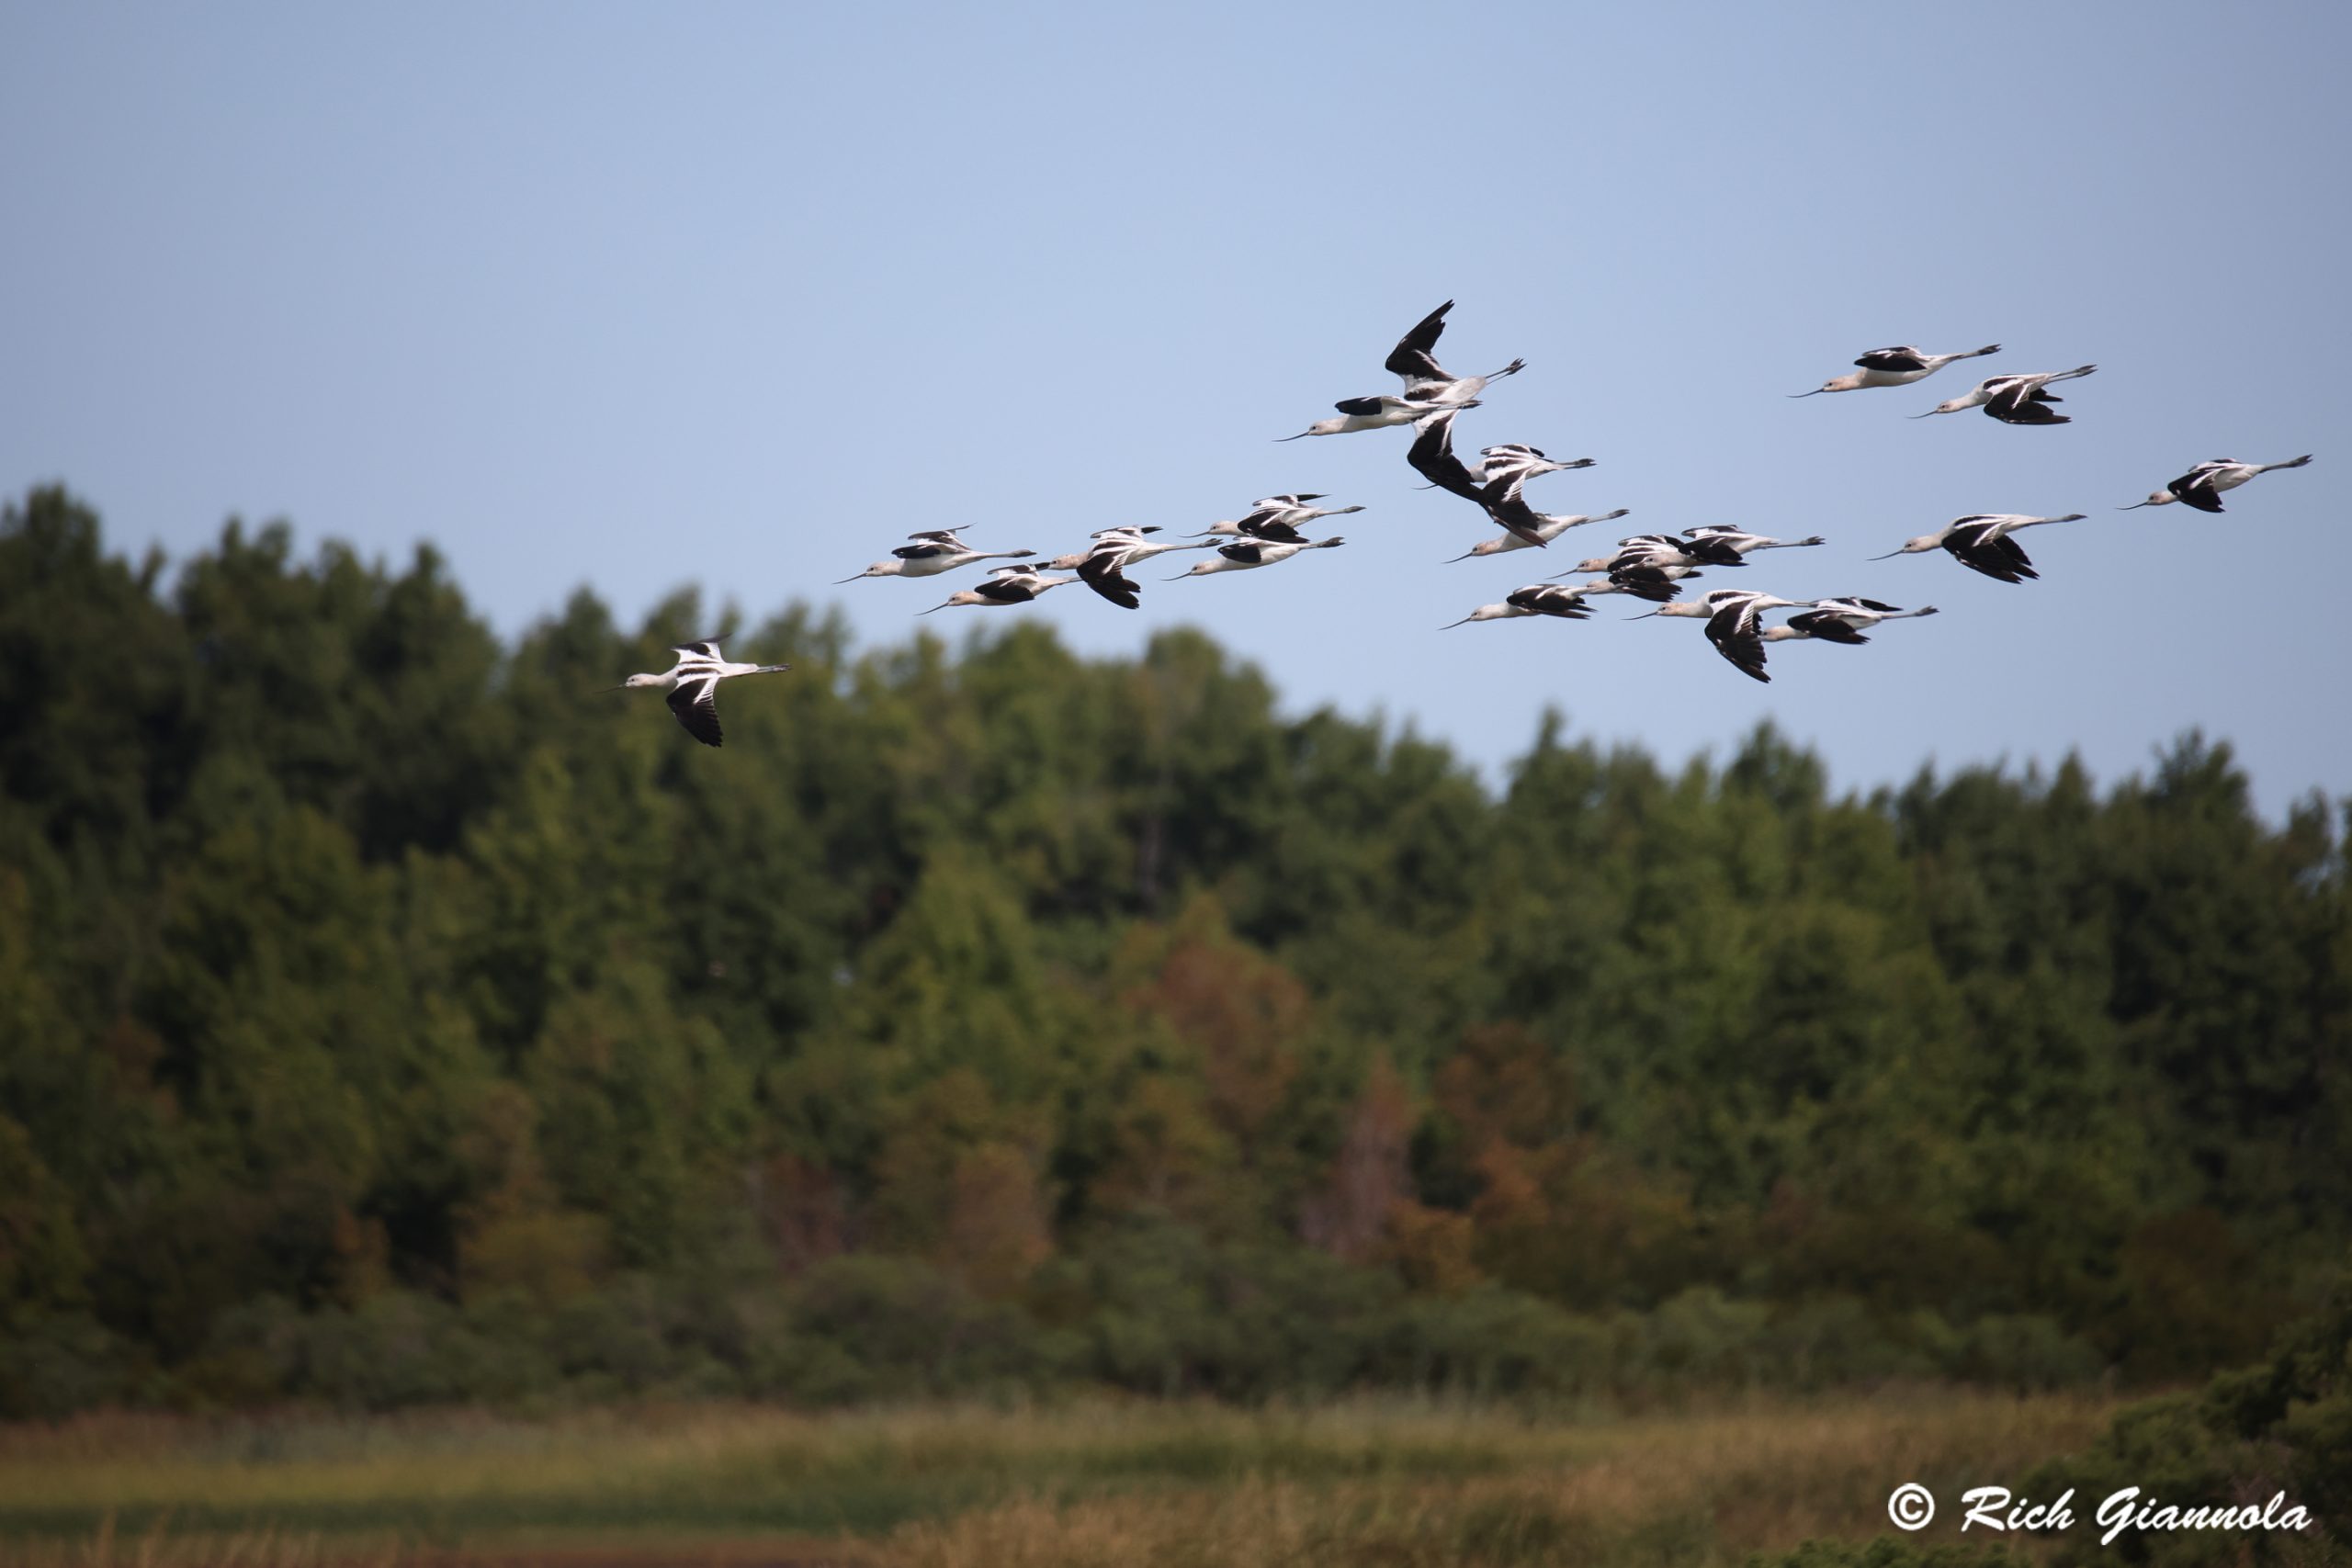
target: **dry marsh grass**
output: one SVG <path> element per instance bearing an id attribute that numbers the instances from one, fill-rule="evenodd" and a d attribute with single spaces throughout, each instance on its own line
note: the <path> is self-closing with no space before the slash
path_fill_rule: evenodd
<path id="1" fill-rule="evenodd" d="M 462 1415 L 384 1420 L 93 1417 L 54 1428 L 0 1430 L 0 1561 L 37 1568 L 403 1568 L 429 1564 L 550 1565 L 902 1563 L 913 1568 L 1073 1568 L 1088 1564 L 1334 1564 L 1728 1563 L 1817 1536 L 1866 1537 L 1883 1529 L 1886 1493 L 1905 1479 L 1937 1489 L 2015 1479 L 2044 1457 L 2081 1448 L 2104 1426 L 2112 1405 L 2087 1396 L 2013 1397 L 1925 1389 L 1810 1401 L 1757 1401 L 1689 1413 L 1562 1417 L 1415 1402 L 1363 1401 L 1304 1410 L 1099 1403 L 1008 1411 L 948 1406 L 820 1416 L 750 1409 L 610 1412 L 537 1423 Z"/>

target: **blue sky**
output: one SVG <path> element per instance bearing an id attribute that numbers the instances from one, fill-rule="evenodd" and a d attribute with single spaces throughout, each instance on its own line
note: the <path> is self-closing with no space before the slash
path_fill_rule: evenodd
<path id="1" fill-rule="evenodd" d="M 1772 718 L 1859 788 L 1937 765 L 2082 756 L 2110 781 L 2191 726 L 2233 743 L 2272 811 L 2308 789 L 2352 794 L 2346 545 L 2346 186 L 2352 21 L 2335 6 L 827 7 L 775 5 L 48 6 L 0 0 L 0 494 L 61 479 L 101 510 L 118 547 L 193 551 L 235 513 L 401 560 L 429 538 L 501 631 L 517 632 L 587 583 L 630 618 L 687 582 L 759 619 L 797 597 L 843 604 L 867 644 L 902 640 L 958 578 L 831 586 L 919 528 L 963 525 L 977 547 L 1067 550 L 1112 522 L 1196 528 L 1273 491 L 1317 490 L 1368 508 L 1340 524 L 1351 544 L 1261 572 L 1149 586 L 1135 614 L 1071 588 L 1023 611 L 952 611 L 921 624 L 951 637 L 1034 614 L 1088 652 L 1132 653 L 1154 626 L 1193 622 L 1269 670 L 1293 706 L 1385 714 L 1498 769 L 1557 704 L 1577 730 L 1681 760 Z M 1776 648 L 1769 688 L 1732 671 L 1689 621 L 1441 625 L 1630 533 L 1722 522 L 1831 540 L 1706 582 L 1941 606 L 1860 648 Z M 1403 329 L 1445 298 L 1458 299 L 1441 357 L 1464 373 L 1529 360 L 1458 427 L 1463 446 L 1522 440 L 1599 466 L 1535 481 L 1539 507 L 1634 514 L 1533 554 L 1441 565 L 1490 531 L 1466 502 L 1415 488 L 1400 431 L 1273 445 L 1345 396 L 1390 389 L 1379 361 Z M 2024 536 L 2043 579 L 2012 588 L 1932 557 L 1865 561 L 1964 512 L 2088 513 Z M 1987 374 L 2089 362 L 2056 429 L 1905 418 Z M 2007 345 L 1914 388 L 1788 400 L 1885 343 L 1953 348 Z M 2227 515 L 2118 508 L 2207 457 L 2271 460 L 2319 456 L 2232 495 Z"/>

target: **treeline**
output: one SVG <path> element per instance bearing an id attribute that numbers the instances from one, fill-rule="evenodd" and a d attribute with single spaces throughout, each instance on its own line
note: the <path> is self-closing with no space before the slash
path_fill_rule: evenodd
<path id="1" fill-rule="evenodd" d="M 694 746 L 651 697 L 598 691 L 714 626 L 687 595 L 625 631 L 590 594 L 503 649 L 425 549 L 402 571 L 237 525 L 178 569 L 110 557 L 86 508 L 42 489 L 0 520 L 0 1415 L 51 1415 L 98 1403 L 355 1404 L 695 1392 L 825 1400 L 1086 1382 L 1247 1398 L 1375 1384 L 1586 1396 L 1922 1375 L 2018 1383 L 2178 1379 L 2247 1359 L 2343 1268 L 2352 1221 L 2352 938 L 2344 834 L 2319 799 L 2267 825 L 2224 748 L 2192 738 L 2102 795 L 2080 773 L 1969 770 L 1862 798 L 1831 795 L 1816 760 L 1761 729 L 1727 763 L 1671 770 L 1545 724 L 1498 796 L 1442 748 L 1324 711 L 1286 718 L 1267 679 L 1191 631 L 1160 633 L 1135 660 L 1082 660 L 1019 620 L 956 656 L 930 637 L 853 656 L 842 622 L 796 605 L 728 647 L 796 670 L 728 694 L 726 749 Z"/>

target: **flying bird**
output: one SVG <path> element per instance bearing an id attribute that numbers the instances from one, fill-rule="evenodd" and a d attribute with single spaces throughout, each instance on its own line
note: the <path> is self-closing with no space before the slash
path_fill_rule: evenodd
<path id="1" fill-rule="evenodd" d="M 1540 449 L 1521 444 L 1503 444 L 1484 448 L 1476 464 L 1465 464 L 1452 449 L 1452 425 L 1458 409 L 1448 408 L 1424 417 L 1416 424 L 1417 437 L 1408 452 L 1408 462 L 1433 486 L 1492 510 L 1492 499 L 1504 482 L 1516 477 L 1521 482 L 1541 474 L 1593 466 L 1593 459 L 1584 458 L 1563 462 L 1551 459 Z"/>
<path id="2" fill-rule="evenodd" d="M 1976 350 L 1931 355 L 1911 345 L 1870 350 L 1853 362 L 1860 368 L 1855 372 L 1828 380 L 1812 391 L 1788 396 L 1801 398 L 1829 392 L 1905 385 L 1922 379 L 1951 362 L 1995 354 L 2002 347 L 1997 343 Z"/>
<path id="3" fill-rule="evenodd" d="M 1524 586 L 1512 592 L 1502 603 L 1480 606 L 1461 620 L 1438 628 L 1442 629 L 1474 622 L 1541 615 L 1570 619 L 1588 619 L 1592 612 L 1584 603 L 1585 590 L 1540 583 Z"/>
<path id="4" fill-rule="evenodd" d="M 980 560 L 991 558 L 1024 558 L 1035 555 L 1034 550 L 1024 549 L 998 552 L 971 551 L 960 539 L 960 528 L 920 532 L 908 536 L 914 542 L 893 550 L 892 558 L 877 562 L 852 578 L 839 581 L 835 585 L 868 578 L 889 577 L 924 577 L 935 575 Z"/>
<path id="5" fill-rule="evenodd" d="M 2012 424 L 2050 424 L 2070 423 L 2070 417 L 2052 412 L 2048 405 L 2064 400 L 2046 389 L 2053 382 L 2087 376 L 2097 370 L 2097 365 L 2086 365 L 2064 372 L 2010 375 L 1987 378 L 1968 393 L 1946 401 L 1914 419 L 1982 407 L 1989 417 Z"/>
<path id="6" fill-rule="evenodd" d="M 1711 539 L 1744 557 L 1758 550 L 1784 547 L 1803 547 L 1819 546 L 1826 542 L 1823 536 L 1815 536 L 1795 540 L 1783 540 L 1756 534 L 1734 526 L 1717 525 L 1684 529 L 1685 536 L 1694 540 Z"/>
<path id="7" fill-rule="evenodd" d="M 1629 514 L 1629 510 L 1621 508 L 1602 514 L 1535 514 L 1541 520 L 1535 531 L 1541 543 L 1547 544 L 1571 528 L 1598 522 L 1612 521 Z M 1448 559 L 1453 560 L 1494 555 L 1535 547 L 1519 533 L 1507 533 L 1483 540 L 1464 554 Z"/>
<path id="8" fill-rule="evenodd" d="M 1851 645 L 1867 644 L 1866 630 L 1890 619 L 1922 617 L 1940 613 L 1932 605 L 1910 611 L 1863 597 L 1815 600 L 1813 609 L 1792 617 L 1785 626 L 1770 628 L 1761 634 L 1765 642 L 1799 637 L 1811 637 Z"/>
<path id="9" fill-rule="evenodd" d="M 1455 302 L 1450 299 L 1414 326 L 1393 348 L 1383 366 L 1403 381 L 1402 395 L 1356 398 L 1342 400 L 1333 405 L 1342 418 L 1319 421 L 1288 440 L 1409 423 L 1441 409 L 1476 407 L 1477 394 L 1492 380 L 1514 374 L 1524 367 L 1524 360 L 1515 359 L 1501 369 L 1481 376 L 1455 377 L 1437 364 L 1431 352 L 1444 329 L 1444 318 Z"/>
<path id="10" fill-rule="evenodd" d="M 956 592 L 946 601 L 919 614 L 926 615 L 944 608 L 961 606 L 1004 607 L 1029 603 L 1051 589 L 1080 580 L 1075 577 L 1045 575 L 1034 569 L 1023 567 L 995 568 L 983 581 L 969 590 Z"/>
<path id="11" fill-rule="evenodd" d="M 2219 493 L 2243 485 L 2267 471 L 2301 468 L 2312 460 L 2310 454 L 2296 458 L 2274 464 L 2246 464 L 2225 458 L 2202 462 L 2141 502 L 2118 509 L 2130 510 L 2177 502 L 2201 511 L 2216 513 L 2224 512 Z"/>
<path id="12" fill-rule="evenodd" d="M 1241 519 L 1216 522 L 1191 538 L 1266 536 L 1267 526 L 1278 525 L 1290 530 L 1293 537 L 1299 524 L 1323 517 L 1350 514 L 1365 510 L 1361 504 L 1334 509 L 1319 509 L 1305 503 L 1326 498 L 1319 494 L 1295 494 L 1263 498 L 1252 503 L 1252 510 Z"/>
<path id="13" fill-rule="evenodd" d="M 1809 602 L 1789 600 L 1764 593 L 1736 590 L 1715 590 L 1693 601 L 1664 605 L 1635 619 L 1651 615 L 1706 617 L 1706 637 L 1726 661 L 1758 682 L 1770 683 L 1760 631 L 1760 616 L 1768 609 L 1806 607 Z"/>
<path id="14" fill-rule="evenodd" d="M 1216 558 L 1196 563 L 1189 571 L 1166 581 L 1233 570 L 1248 570 L 1279 563 L 1305 550 L 1335 547 L 1346 543 L 1341 536 L 1317 541 L 1276 541 L 1269 539 L 1248 539 L 1218 547 Z"/>
<path id="15" fill-rule="evenodd" d="M 717 639 L 706 639 L 673 647 L 678 661 L 668 672 L 631 674 L 617 689 L 668 688 L 667 705 L 689 735 L 710 747 L 721 746 L 724 739 L 715 705 L 715 692 L 719 680 L 736 676 L 787 671 L 790 665 L 762 665 L 725 660 Z"/>
<path id="16" fill-rule="evenodd" d="M 1080 563 L 1077 569 L 1080 580 L 1099 595 L 1122 607 L 1132 610 L 1139 607 L 1140 586 L 1123 572 L 1130 558 L 1126 553 L 1114 547 L 1097 549 Z"/>
<path id="17" fill-rule="evenodd" d="M 1391 350 L 1384 367 L 1401 378 L 1406 397 L 1419 400 L 1464 405 L 1491 381 L 1515 374 L 1525 367 L 1522 359 L 1515 358 L 1501 369 L 1486 375 L 1457 378 L 1438 365 L 1431 352 L 1444 330 L 1446 315 L 1455 304 L 1451 299 L 1417 323 Z"/>
<path id="18" fill-rule="evenodd" d="M 1871 559 L 1885 559 L 1942 547 L 1963 565 L 1999 581 L 2014 583 L 2037 576 L 2030 558 L 2010 535 L 2024 527 L 2082 520 L 2085 513 L 2049 517 L 2017 514 L 1973 514 L 1961 517 L 1934 533 L 1911 539 L 1897 550 Z"/>
<path id="19" fill-rule="evenodd" d="M 1144 536 L 1162 531 L 1158 525 L 1099 529 L 1090 536 L 1096 543 L 1085 550 L 1067 553 L 1035 563 L 1030 570 L 1040 571 L 1063 571 L 1080 570 L 1088 560 L 1104 551 L 1106 546 L 1113 547 L 1122 564 L 1133 564 L 1166 552 L 1208 548 L 1206 544 L 1148 541 Z"/>

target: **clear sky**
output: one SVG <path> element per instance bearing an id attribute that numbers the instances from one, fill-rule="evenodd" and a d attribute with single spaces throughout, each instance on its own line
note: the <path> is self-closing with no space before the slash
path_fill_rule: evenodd
<path id="1" fill-rule="evenodd" d="M 198 549 L 232 513 L 403 560 L 428 538 L 501 631 L 518 632 L 586 582 L 629 619 L 687 582 L 757 621 L 796 597 L 844 604 L 867 644 L 904 639 L 918 612 L 978 575 L 831 586 L 919 528 L 964 525 L 976 547 L 1069 549 L 1108 523 L 1196 528 L 1272 491 L 1312 490 L 1361 504 L 1344 547 L 1257 572 L 1149 586 L 1135 614 L 1072 587 L 1021 611 L 953 610 L 919 624 L 951 637 L 1039 615 L 1084 651 L 1135 652 L 1153 627 L 1192 621 L 1268 669 L 1290 702 L 1408 722 L 1492 771 L 1524 748 L 1548 703 L 1578 731 L 1680 760 L 1773 718 L 1855 787 L 1971 761 L 2084 759 L 2112 781 L 2192 725 L 2235 744 L 2269 810 L 2313 788 L 2352 794 L 2346 360 L 2351 16 L 2341 5 L 1079 6 L 0 4 L 0 493 L 62 479 L 102 512 L 119 548 Z M 1941 606 L 1860 648 L 1779 647 L 1769 688 L 1719 660 L 1694 621 L 1513 622 L 1435 629 L 1629 533 L 1720 522 L 1830 539 L 1703 582 Z M 1464 374 L 1528 359 L 1458 426 L 1462 447 L 1520 440 L 1599 465 L 1533 482 L 1545 511 L 1634 513 L 1536 552 L 1441 565 L 1492 531 L 1468 502 L 1415 487 L 1400 430 L 1274 445 L 1342 397 L 1394 389 L 1379 361 L 1408 324 L 1457 299 L 1440 357 Z M 1964 512 L 2074 512 L 2089 520 L 2025 534 L 2042 581 L 2008 587 L 1933 556 L 1864 561 Z M 2101 365 L 2065 390 L 2070 426 L 2013 429 L 1974 413 L 1906 422 L 1984 373 Z M 1882 344 L 1955 350 L 1998 340 L 2006 351 L 1908 388 L 1789 400 Z M 2228 514 L 2118 510 L 2205 457 L 2272 460 L 2319 456 L 2230 495 Z"/>

